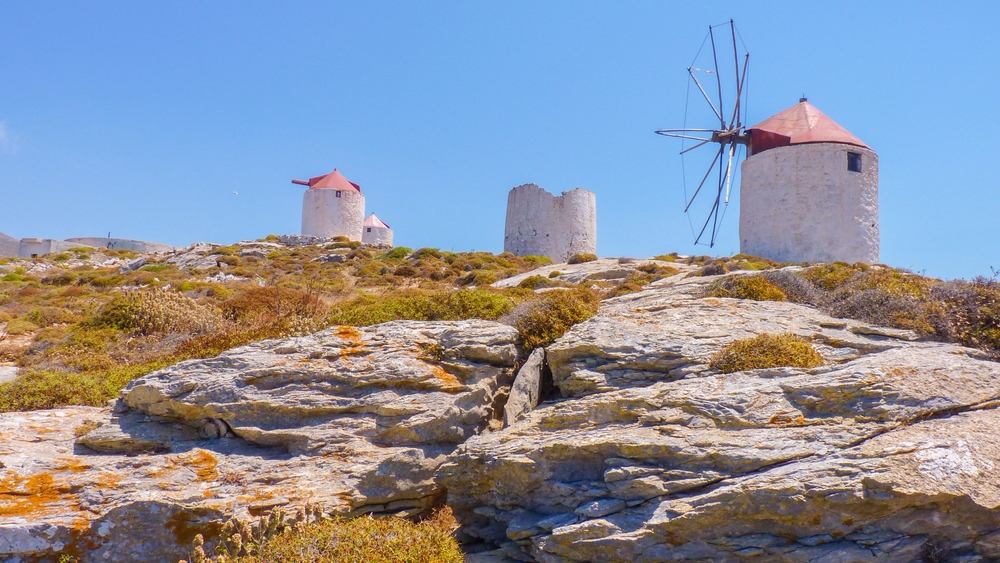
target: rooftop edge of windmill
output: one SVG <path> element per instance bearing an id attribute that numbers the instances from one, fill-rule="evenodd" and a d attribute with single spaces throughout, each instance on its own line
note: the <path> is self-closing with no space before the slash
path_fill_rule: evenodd
<path id="1" fill-rule="evenodd" d="M 363 224 L 364 227 L 374 227 L 391 228 L 381 220 L 372 212 L 369 216 L 364 219 Z"/>
<path id="2" fill-rule="evenodd" d="M 812 143 L 844 143 L 870 149 L 865 143 L 827 116 L 803 98 L 800 102 L 747 129 L 751 136 L 751 142 L 753 146 L 755 134 L 759 138 L 758 147 L 753 150 L 754 154 L 779 146 Z"/>
<path id="3" fill-rule="evenodd" d="M 347 190 L 354 189 L 360 192 L 360 186 L 348 180 L 336 169 L 330 173 L 315 177 L 309 179 L 308 184 L 311 189 L 330 189 Z"/>

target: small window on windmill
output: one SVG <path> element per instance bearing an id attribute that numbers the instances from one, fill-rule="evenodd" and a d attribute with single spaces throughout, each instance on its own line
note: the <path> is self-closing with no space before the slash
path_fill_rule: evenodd
<path id="1" fill-rule="evenodd" d="M 334 196 L 338 198 L 341 197 L 341 191 L 339 190 L 337 190 Z"/>
<path id="2" fill-rule="evenodd" d="M 371 227 L 367 228 L 367 232 L 369 233 L 373 230 L 370 228 Z"/>
<path id="3" fill-rule="evenodd" d="M 862 172 L 862 154 L 853 152 L 847 152 L 847 166 L 849 171 L 854 172 Z"/>

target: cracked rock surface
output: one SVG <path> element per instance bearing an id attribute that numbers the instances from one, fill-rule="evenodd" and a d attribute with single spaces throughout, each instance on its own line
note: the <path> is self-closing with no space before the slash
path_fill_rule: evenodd
<path id="1" fill-rule="evenodd" d="M 265 341 L 227 351 L 216 358 L 183 362 L 133 381 L 124 391 L 116 409 L 81 407 L 0 415 L 0 562 L 57 561 L 61 552 L 82 557 L 83 561 L 175 561 L 188 558 L 193 535 L 202 532 L 210 542 L 227 517 L 253 515 L 281 505 L 293 511 L 308 502 L 319 504 L 327 513 L 416 515 L 441 502 L 445 491 L 433 480 L 438 467 L 459 443 L 502 418 L 494 406 L 510 385 L 520 355 L 517 332 L 509 326 L 483 321 L 429 322 L 399 321 L 366 328 L 339 327 L 302 337 Z"/>
<path id="2" fill-rule="evenodd" d="M 677 276 L 657 282 L 648 290 L 605 301 L 598 315 L 574 328 L 547 349 L 547 361 L 562 398 L 544 403 L 502 431 L 471 437 L 451 455 L 437 476 L 466 535 L 499 544 L 510 556 L 544 562 L 595 561 L 773 561 L 808 562 L 915 561 L 992 561 L 1000 559 L 1000 412 L 1000 364 L 983 359 L 977 351 L 948 344 L 920 341 L 915 334 L 826 316 L 812 308 L 789 303 L 700 298 L 712 278 Z M 708 367 L 711 355 L 730 342 L 766 332 L 791 332 L 810 339 L 828 363 L 812 369 L 780 368 L 721 374 Z"/>

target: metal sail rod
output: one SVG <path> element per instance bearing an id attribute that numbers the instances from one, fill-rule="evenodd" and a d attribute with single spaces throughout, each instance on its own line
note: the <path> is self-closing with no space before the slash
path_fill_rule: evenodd
<path id="1" fill-rule="evenodd" d="M 701 141 L 711 141 L 711 139 L 707 139 L 699 137 L 684 135 L 673 133 L 658 133 L 666 137 L 686 139 Z"/>
<path id="2" fill-rule="evenodd" d="M 716 109 L 714 104 L 700 83 L 691 71 L 690 67 L 688 70 L 690 76 L 694 81 L 697 86 L 703 95 L 705 99 L 709 104 L 715 114 L 720 120 L 724 126 L 724 122 L 721 113 Z"/>
<path id="3" fill-rule="evenodd" d="M 717 214 L 717 210 L 720 202 L 721 190 L 720 190 L 715 201 L 713 206 L 709 213 L 708 217 L 695 241 L 695 244 L 698 244 L 706 229 L 708 224 L 712 220 L 713 214 Z"/>
<path id="4" fill-rule="evenodd" d="M 739 79 L 737 90 L 737 96 L 736 103 L 733 114 L 733 118 L 730 124 L 730 129 L 733 129 L 733 125 L 735 122 L 735 126 L 738 130 L 742 125 L 740 109 L 741 111 L 741 106 L 743 87 L 745 82 L 748 62 L 749 57 L 749 53 L 747 53 L 744 61 L 743 72 Z"/>
<path id="5" fill-rule="evenodd" d="M 723 151 L 723 147 L 721 145 L 720 148 L 705 174 L 684 210 L 684 212 L 687 212 L 696 197 L 702 188 L 708 176 L 711 172 L 714 167 L 715 163 L 720 157 Z"/>
<path id="6" fill-rule="evenodd" d="M 730 20 L 731 34 L 733 43 L 734 61 L 735 71 L 734 78 L 738 80 L 740 73 L 738 54 L 736 42 L 735 31 L 735 25 L 733 19 Z M 738 109 L 739 103 L 739 94 L 737 94 L 736 106 Z M 732 121 L 730 124 L 730 130 L 732 127 Z M 734 115 L 736 111 L 734 107 Z"/>
<path id="7" fill-rule="evenodd" d="M 714 244 L 718 227 L 719 211 L 720 207 L 719 203 L 722 193 L 724 181 L 723 176 L 723 164 L 720 158 L 719 165 L 719 188 L 717 192 L 717 195 L 714 206 L 714 210 L 713 229 L 710 241 L 710 247 L 714 247 Z"/>
<path id="8" fill-rule="evenodd" d="M 654 132 L 662 134 L 662 132 L 715 132 L 717 129 L 706 129 L 684 128 L 679 129 L 663 129 L 657 130 Z"/>
<path id="9" fill-rule="evenodd" d="M 713 54 L 713 58 L 718 90 L 719 100 L 719 112 L 720 124 L 723 129 L 726 125 L 724 119 L 721 115 L 724 110 L 724 104 L 722 96 L 721 79 L 719 72 L 718 62 L 716 49 L 712 27 L 710 26 L 709 30 Z"/>
<path id="10" fill-rule="evenodd" d="M 681 151 L 682 152 L 678 153 L 682 155 L 692 150 L 700 147 L 710 142 L 711 142 L 710 138 L 709 140 L 705 140 L 700 143 L 699 143 Z"/>
<path id="11" fill-rule="evenodd" d="M 731 183 L 732 177 L 732 167 L 733 159 L 735 151 L 736 144 L 731 142 L 730 146 L 729 157 L 729 161 L 726 170 L 726 189 L 725 204 L 728 205 L 730 196 Z"/>

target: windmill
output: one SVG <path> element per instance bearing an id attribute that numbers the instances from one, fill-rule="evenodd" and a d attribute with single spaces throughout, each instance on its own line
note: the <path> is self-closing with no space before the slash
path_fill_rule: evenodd
<path id="1" fill-rule="evenodd" d="M 749 54 L 738 35 L 734 22 L 710 26 L 707 35 L 687 72 L 689 76 L 688 95 L 686 100 L 684 126 L 678 129 L 659 129 L 656 133 L 665 136 L 680 139 L 686 202 L 684 212 L 690 215 L 696 200 L 703 201 L 696 209 L 708 208 L 707 217 L 695 237 L 695 244 L 704 244 L 702 240 L 711 223 L 709 246 L 714 246 L 733 188 L 735 172 L 734 163 L 738 165 L 745 146 L 749 144 L 749 136 L 745 130 L 743 119 L 746 106 L 747 92 L 746 83 Z M 699 174 L 712 151 L 714 156 L 690 197 L 687 197 L 687 166 L 684 159 L 689 156 L 697 161 L 696 169 Z M 696 128 L 687 127 L 692 89 L 692 82 L 708 106 L 697 104 L 701 108 L 694 117 L 704 127 Z M 707 43 L 711 43 L 711 61 L 703 53 Z M 709 197 L 699 200 L 698 196 L 707 184 Z M 730 42 L 732 49 L 732 63 L 728 61 Z M 717 169 L 717 177 L 709 180 Z M 692 222 L 692 235 L 696 227 Z M 710 191 L 715 191 L 714 201 Z M 715 150 L 703 150 L 706 146 Z M 740 51 L 742 45 L 742 62 Z"/>

